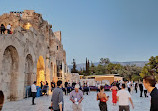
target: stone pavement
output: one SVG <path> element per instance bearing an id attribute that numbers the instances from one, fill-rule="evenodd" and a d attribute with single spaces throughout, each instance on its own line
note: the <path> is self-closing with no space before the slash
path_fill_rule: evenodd
<path id="1" fill-rule="evenodd" d="M 31 99 L 33 98 L 30 98 L 18 101 L 10 102 L 5 103 L 2 111 L 51 111 L 48 108 L 50 105 L 51 96 L 42 96 L 44 97 L 39 97 L 35 99 L 36 105 L 32 106 L 31 103 Z M 90 92 L 90 94 L 88 95 L 84 95 L 84 99 L 82 104 L 83 106 L 83 111 L 99 111 L 98 102 L 97 100 L 96 102 L 96 97 L 97 93 L 95 92 Z M 150 97 L 146 98 L 140 98 L 139 95 L 139 91 L 137 94 L 135 93 L 132 94 L 132 98 L 135 106 L 134 110 L 132 108 L 131 111 L 148 111 L 149 111 L 150 107 Z M 112 93 L 108 91 L 105 92 L 105 93 L 110 96 L 109 101 L 107 103 L 108 107 L 108 111 L 118 111 L 118 104 L 115 106 L 112 105 L 112 97 L 111 99 Z M 69 101 L 69 96 L 64 96 L 64 111 L 72 111 L 72 104 L 70 100 Z"/>

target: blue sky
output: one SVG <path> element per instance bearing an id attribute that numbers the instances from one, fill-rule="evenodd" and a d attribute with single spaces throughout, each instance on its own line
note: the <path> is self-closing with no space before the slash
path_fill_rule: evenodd
<path id="1" fill-rule="evenodd" d="M 0 8 L 0 15 L 3 13 L 7 13 L 10 11 L 22 11 L 26 9 L 34 10 L 38 13 L 42 14 L 44 19 L 53 25 L 53 31 L 62 30 L 62 41 L 65 49 L 67 53 L 67 63 L 71 64 L 73 57 L 77 63 L 81 63 L 85 62 L 86 56 L 91 61 L 98 62 L 101 57 L 108 57 L 112 61 L 117 61 L 121 62 L 128 61 L 146 61 L 152 56 L 158 55 L 158 0 L 44 0 L 0 0 L 1 7 Z"/>

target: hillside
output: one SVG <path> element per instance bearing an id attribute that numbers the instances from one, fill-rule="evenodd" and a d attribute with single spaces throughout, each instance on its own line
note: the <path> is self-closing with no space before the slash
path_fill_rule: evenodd
<path id="1" fill-rule="evenodd" d="M 148 64 L 148 61 L 132 61 L 130 62 L 113 62 L 111 63 L 116 63 L 120 64 L 124 66 L 127 65 L 135 65 L 140 67 L 144 67 L 147 62 Z M 85 69 L 86 65 L 85 63 L 80 63 L 82 64 L 77 64 L 77 70 L 79 70 L 84 67 Z M 100 63 L 98 62 L 94 63 L 94 65 L 96 66 Z M 69 68 L 72 69 L 72 65 L 69 65 Z"/>

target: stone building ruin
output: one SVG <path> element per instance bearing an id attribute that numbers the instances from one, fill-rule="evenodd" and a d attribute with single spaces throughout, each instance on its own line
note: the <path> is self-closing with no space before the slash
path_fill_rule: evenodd
<path id="1" fill-rule="evenodd" d="M 49 87 L 52 80 L 56 81 L 60 79 L 63 80 L 65 79 L 65 76 L 68 72 L 68 68 L 66 62 L 66 53 L 63 47 L 61 40 L 61 31 L 55 32 L 52 31 L 52 25 L 48 24 L 48 22 L 44 20 L 43 21 L 42 15 L 32 10 L 24 10 L 23 14 L 19 13 L 6 13 L 0 16 L 0 24 L 4 24 L 6 26 L 10 23 L 12 27 L 11 30 L 14 34 L 0 34 L 0 90 L 4 91 L 6 101 L 10 101 L 23 99 L 25 94 L 25 87 L 30 85 L 34 82 L 32 81 L 37 81 L 37 85 L 40 85 L 40 81 L 48 81 L 49 85 Z"/>

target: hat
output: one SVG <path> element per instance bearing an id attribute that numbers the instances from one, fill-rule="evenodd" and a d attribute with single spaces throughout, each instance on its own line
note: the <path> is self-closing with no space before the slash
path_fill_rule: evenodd
<path id="1" fill-rule="evenodd" d="M 75 88 L 80 88 L 79 84 L 77 84 L 76 83 Z"/>

